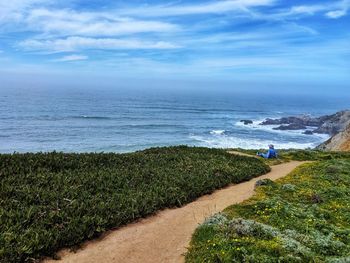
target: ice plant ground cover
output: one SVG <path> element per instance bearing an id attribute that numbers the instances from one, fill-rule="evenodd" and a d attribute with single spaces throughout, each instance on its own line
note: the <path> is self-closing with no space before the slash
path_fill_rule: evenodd
<path id="1" fill-rule="evenodd" d="M 213 216 L 199 226 L 193 236 L 189 250 L 186 256 L 186 262 L 190 263 L 197 262 L 349 262 L 350 258 L 350 158 L 332 159 L 331 160 L 319 161 L 303 165 L 286 177 L 275 182 L 271 181 L 257 188 L 257 193 L 250 199 L 240 204 L 230 206 L 221 213 Z M 295 153 L 295 157 L 300 157 L 306 155 L 321 158 L 325 153 Z M 332 157 L 339 157 L 339 153 Z"/>
<path id="2" fill-rule="evenodd" d="M 51 256 L 61 248 L 75 246 L 86 240 L 97 236 L 104 231 L 120 226 L 151 214 L 163 208 L 181 206 L 203 195 L 232 183 L 238 183 L 268 172 L 270 168 L 259 159 L 232 155 L 223 150 L 180 146 L 179 147 L 157 148 L 126 154 L 104 153 L 94 153 L 70 154 L 54 152 L 50 153 L 0 154 L 0 262 L 30 262 L 45 256 Z"/>

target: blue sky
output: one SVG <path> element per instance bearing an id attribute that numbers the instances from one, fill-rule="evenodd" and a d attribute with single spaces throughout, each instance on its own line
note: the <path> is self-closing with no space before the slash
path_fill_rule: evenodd
<path id="1" fill-rule="evenodd" d="M 32 81 L 34 84 L 40 81 L 47 84 L 65 80 L 86 83 L 103 80 L 125 82 L 132 80 L 138 85 L 142 85 L 144 80 L 153 81 L 159 80 L 166 85 L 171 86 L 172 81 L 195 81 L 230 84 L 265 87 L 271 85 L 300 89 L 311 88 L 348 91 L 350 80 L 350 0 L 330 1 L 314 1 L 248 0 L 237 0 L 137 1 L 118 1 L 96 0 L 92 1 L 64 0 L 12 0 L 0 2 L 0 79 L 4 83 Z"/>

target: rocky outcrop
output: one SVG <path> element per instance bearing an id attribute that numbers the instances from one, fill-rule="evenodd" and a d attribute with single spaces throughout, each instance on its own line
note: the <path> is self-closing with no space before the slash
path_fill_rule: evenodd
<path id="1" fill-rule="evenodd" d="M 321 150 L 340 151 L 350 151 L 350 123 L 345 129 L 344 131 L 340 132 L 332 137 L 328 140 L 317 147 L 317 148 Z"/>
<path id="2" fill-rule="evenodd" d="M 344 130 L 350 123 L 350 111 L 343 111 L 339 112 L 335 113 L 337 114 L 320 117 L 320 120 L 324 123 L 315 130 L 313 131 L 316 133 L 324 133 L 332 135 L 334 135 Z"/>
<path id="3" fill-rule="evenodd" d="M 312 118 L 311 116 L 307 115 L 301 115 L 303 116 L 285 117 L 278 119 L 272 119 L 268 118 L 263 122 L 259 124 L 262 125 L 291 125 L 289 124 L 308 126 L 313 126 L 317 127 L 321 125 L 322 125 L 322 121 L 317 118 Z"/>
<path id="4" fill-rule="evenodd" d="M 303 134 L 308 135 L 313 135 L 313 131 L 311 130 L 307 130 L 303 132 Z"/>
<path id="5" fill-rule="evenodd" d="M 327 115 L 319 117 L 312 117 L 308 115 L 297 116 L 291 117 L 285 117 L 278 119 L 267 119 L 259 125 L 281 125 L 273 129 L 280 130 L 294 130 L 305 129 L 309 126 L 315 128 L 309 132 L 315 133 L 329 134 L 333 136 L 342 131 L 350 124 L 350 110 L 344 110 L 346 111 L 341 111 L 331 115 Z"/>
<path id="6" fill-rule="evenodd" d="M 241 120 L 239 121 L 244 123 L 244 125 L 254 124 L 253 123 L 253 121 L 251 120 Z"/>
<path id="7" fill-rule="evenodd" d="M 304 124 L 295 123 L 291 123 L 293 124 L 283 125 L 280 126 L 272 129 L 279 130 L 301 130 L 306 129 L 306 126 L 302 125 Z"/>

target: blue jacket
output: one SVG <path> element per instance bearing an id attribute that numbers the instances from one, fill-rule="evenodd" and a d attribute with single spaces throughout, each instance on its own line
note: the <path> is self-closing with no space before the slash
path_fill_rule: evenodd
<path id="1" fill-rule="evenodd" d="M 274 149 L 270 148 L 267 153 L 266 156 L 266 158 L 277 158 L 277 151 Z"/>

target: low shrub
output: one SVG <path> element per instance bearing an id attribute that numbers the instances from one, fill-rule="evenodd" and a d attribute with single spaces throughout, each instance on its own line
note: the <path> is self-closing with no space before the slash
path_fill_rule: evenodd
<path id="1" fill-rule="evenodd" d="M 190 247 L 186 256 L 186 262 L 190 263 L 195 262 L 279 262 L 349 262 L 350 244 L 350 159 L 344 159 L 330 158 L 330 160 L 303 165 L 288 176 L 264 187 L 259 187 L 255 196 L 241 204 L 234 205 L 224 210 L 220 216 L 226 218 L 221 220 L 222 224 L 218 227 L 214 224 L 199 226 L 193 235 Z"/>
<path id="2" fill-rule="evenodd" d="M 275 184 L 274 183 L 271 179 L 265 178 L 266 179 L 261 179 L 257 181 L 256 180 L 255 187 L 263 186 L 267 186 Z"/>
<path id="3" fill-rule="evenodd" d="M 238 183 L 268 172 L 270 168 L 258 159 L 232 155 L 222 150 L 181 146 L 179 147 L 155 148 L 129 154 L 97 153 L 68 154 L 54 152 L 50 153 L 4 154 L 0 156 L 0 262 L 27 262 L 45 256 L 53 256 L 60 248 L 73 246 L 92 238 L 109 229 L 117 227 L 153 213 L 162 208 L 180 206 L 231 183 Z"/>

